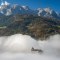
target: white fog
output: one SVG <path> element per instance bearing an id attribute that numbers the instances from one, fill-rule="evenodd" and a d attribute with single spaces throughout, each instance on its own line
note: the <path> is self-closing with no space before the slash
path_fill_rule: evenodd
<path id="1" fill-rule="evenodd" d="M 38 41 L 27 35 L 18 34 L 14 34 L 16 35 L 8 36 L 0 37 L 0 60 L 60 60 L 60 35 L 55 35 L 50 37 L 49 39 L 41 41 L 42 40 L 38 40 Z M 32 52 L 34 51 L 31 51 L 32 46 L 33 47 L 36 49 L 40 49 L 44 51 L 41 53 L 40 53 L 36 51 Z"/>

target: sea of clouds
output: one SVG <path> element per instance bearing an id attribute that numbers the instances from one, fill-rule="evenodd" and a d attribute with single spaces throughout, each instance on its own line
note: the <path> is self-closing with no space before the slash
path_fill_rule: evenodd
<path id="1" fill-rule="evenodd" d="M 60 60 L 60 35 L 56 34 L 58 35 L 51 36 L 47 39 L 42 41 L 40 39 L 39 41 L 31 37 L 31 36 L 19 34 L 15 34 L 15 35 L 8 36 L 4 36 L 0 37 L 0 60 Z M 31 50 L 32 47 L 36 48 L 34 49 L 39 49 L 43 50 L 43 53 L 33 52 Z"/>

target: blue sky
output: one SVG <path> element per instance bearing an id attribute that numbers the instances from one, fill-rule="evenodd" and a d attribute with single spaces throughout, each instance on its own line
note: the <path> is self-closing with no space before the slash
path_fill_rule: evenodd
<path id="1" fill-rule="evenodd" d="M 16 3 L 17 4 L 29 6 L 31 9 L 35 9 L 41 7 L 39 8 L 44 8 L 49 7 L 59 12 L 60 12 L 60 0 L 6 0 L 7 1 L 13 4 Z M 6 1 L 4 0 L 2 0 L 4 1 Z"/>

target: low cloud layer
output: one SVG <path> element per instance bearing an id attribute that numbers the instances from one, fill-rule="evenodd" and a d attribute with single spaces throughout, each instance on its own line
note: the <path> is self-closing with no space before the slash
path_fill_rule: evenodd
<path id="1" fill-rule="evenodd" d="M 41 48 L 43 49 L 45 54 L 56 56 L 60 56 L 60 35 L 56 34 L 58 35 L 51 36 L 46 40 L 42 41 L 38 41 L 38 43 L 39 43 Z"/>
<path id="2" fill-rule="evenodd" d="M 28 35 L 16 34 L 11 36 L 5 37 L 0 37 L 0 49 L 3 50 L 11 52 L 11 51 L 14 52 L 26 52 L 31 51 L 31 49 L 32 47 L 37 48 L 39 48 L 39 46 L 36 40 L 35 40 L 29 36 Z"/>
<path id="3" fill-rule="evenodd" d="M 0 60 L 60 60 L 60 35 L 49 36 L 51 37 L 46 40 L 40 41 L 39 39 L 39 41 L 34 39 L 31 37 L 27 35 L 17 34 L 9 36 L 0 37 Z M 42 49 L 43 51 L 43 53 L 42 54 L 37 52 L 33 52 L 35 53 L 31 52 L 31 48 L 33 47 L 37 49 Z M 28 52 L 28 53 L 27 54 L 27 52 Z"/>

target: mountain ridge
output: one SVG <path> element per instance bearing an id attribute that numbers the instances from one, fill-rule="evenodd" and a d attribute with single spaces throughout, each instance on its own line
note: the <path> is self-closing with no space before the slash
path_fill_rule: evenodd
<path id="1" fill-rule="evenodd" d="M 25 5 L 22 6 L 18 4 L 14 4 L 12 5 L 6 1 L 5 1 L 1 3 L 0 8 L 0 14 L 6 15 L 7 16 L 16 14 L 20 13 L 18 14 L 23 14 L 36 15 L 45 17 L 54 18 L 60 19 L 60 14 L 57 14 L 56 11 L 52 10 L 54 9 L 48 8 L 39 8 L 35 10 L 28 7 L 29 6 L 23 6 Z"/>

